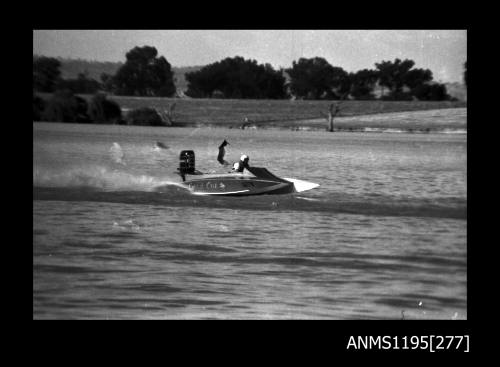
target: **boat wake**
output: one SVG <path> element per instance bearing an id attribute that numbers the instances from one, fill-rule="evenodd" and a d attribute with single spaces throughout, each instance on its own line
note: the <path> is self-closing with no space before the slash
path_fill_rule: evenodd
<path id="1" fill-rule="evenodd" d="M 289 195 L 269 195 L 238 197 L 229 197 L 194 195 L 182 185 L 174 182 L 146 176 L 138 177 L 120 174 L 121 184 L 115 184 L 116 189 L 112 189 L 105 183 L 83 186 L 75 184 L 64 186 L 44 186 L 33 184 L 33 200 L 66 201 L 81 201 L 160 206 L 166 207 L 204 208 L 229 210 L 270 211 L 288 211 L 362 215 L 377 216 L 447 218 L 463 220 L 467 219 L 467 206 L 466 199 L 460 198 L 444 198 L 429 200 L 414 198 L 401 199 L 392 197 L 381 197 L 377 199 L 370 199 L 362 195 L 347 195 L 340 193 L 317 192 L 313 197 Z"/>
<path id="2" fill-rule="evenodd" d="M 33 166 L 33 200 L 81 201 L 183 207 L 197 207 L 233 210 L 260 210 L 320 212 L 386 216 L 410 216 L 467 219 L 467 203 L 465 198 L 439 198 L 435 199 L 403 198 L 380 195 L 376 198 L 369 194 L 351 195 L 341 192 L 333 192 L 327 186 L 304 195 L 268 195 L 245 197 L 230 197 L 195 195 L 187 186 L 182 184 L 179 176 L 173 172 L 156 176 L 132 169 L 125 164 L 123 151 L 117 143 L 111 148 L 112 163 L 97 165 L 86 165 L 55 168 L 51 167 Z M 308 182 L 289 178 L 300 188 L 296 191 L 311 190 L 319 185 Z"/>
<path id="3" fill-rule="evenodd" d="M 158 177 L 136 172 L 127 171 L 122 168 L 113 168 L 105 166 L 82 166 L 56 170 L 47 168 L 35 168 L 33 172 L 33 186 L 43 188 L 68 188 L 91 189 L 105 191 L 128 191 L 149 192 L 158 190 L 159 188 L 171 185 L 182 187 L 179 183 L 175 181 L 176 177 L 166 176 L 162 176 Z"/>
<path id="4" fill-rule="evenodd" d="M 314 198 L 310 198 L 306 197 L 296 196 L 297 199 L 304 200 L 312 202 L 319 202 L 322 200 L 320 199 Z"/>

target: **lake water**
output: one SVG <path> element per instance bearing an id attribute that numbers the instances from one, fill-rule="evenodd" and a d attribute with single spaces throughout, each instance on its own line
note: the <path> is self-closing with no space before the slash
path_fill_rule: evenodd
<path id="1" fill-rule="evenodd" d="M 271 130 L 238 130 L 218 128 L 160 128 L 124 126 L 35 123 L 33 127 L 33 318 L 38 319 L 187 319 L 415 319 L 467 319 L 467 134 L 406 134 L 302 132 Z M 242 197 L 198 197 L 176 185 L 181 179 L 175 172 L 180 151 L 187 148 L 195 151 L 197 169 L 206 172 L 225 172 L 216 160 L 218 147 L 225 138 L 230 142 L 225 159 L 234 163 L 242 153 L 249 155 L 251 165 L 265 167 L 278 176 L 302 179 L 320 184 L 320 188 L 293 195 Z M 156 141 L 163 142 L 169 149 L 154 148 Z"/>

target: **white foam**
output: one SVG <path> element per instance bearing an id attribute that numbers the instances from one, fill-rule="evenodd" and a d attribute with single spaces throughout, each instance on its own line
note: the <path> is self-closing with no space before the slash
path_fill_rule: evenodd
<path id="1" fill-rule="evenodd" d="M 302 199 L 303 200 L 317 202 L 322 201 L 321 199 L 311 198 L 297 196 L 298 199 Z"/>
<path id="2" fill-rule="evenodd" d="M 82 166 L 57 170 L 37 168 L 33 170 L 33 185 L 44 187 L 86 187 L 112 191 L 124 191 L 128 190 L 139 191 L 154 191 L 158 186 L 177 185 L 181 185 L 168 177 L 159 177 L 143 174 L 138 174 L 110 168 L 102 166 Z"/>
<path id="3" fill-rule="evenodd" d="M 109 150 L 111 158 L 115 163 L 126 165 L 126 164 L 123 160 L 124 155 L 123 150 L 119 144 L 115 142 L 114 142 L 112 147 Z"/>

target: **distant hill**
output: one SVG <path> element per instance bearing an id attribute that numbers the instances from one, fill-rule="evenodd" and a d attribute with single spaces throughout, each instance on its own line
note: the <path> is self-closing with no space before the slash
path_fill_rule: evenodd
<path id="1" fill-rule="evenodd" d="M 73 79 L 77 77 L 79 73 L 85 73 L 86 71 L 88 77 L 100 81 L 101 74 L 104 73 L 114 75 L 123 64 L 122 62 L 109 62 L 93 61 L 81 59 L 72 59 L 58 58 L 61 63 L 61 76 L 65 79 Z M 202 68 L 204 66 L 172 67 L 174 73 L 176 89 L 183 91 L 187 91 L 187 83 L 185 79 L 185 74 L 188 72 L 196 71 Z"/>
<path id="2" fill-rule="evenodd" d="M 466 86 L 462 83 L 458 82 L 453 82 L 455 83 L 445 83 L 446 88 L 449 95 L 456 98 L 460 101 L 467 101 L 467 90 Z"/>
<path id="3" fill-rule="evenodd" d="M 203 66 L 189 66 L 187 67 L 172 67 L 173 73 L 174 71 L 175 83 L 177 89 L 185 92 L 188 88 L 187 82 L 185 79 L 185 74 L 189 72 L 192 72 L 200 70 Z"/>
<path id="4" fill-rule="evenodd" d="M 79 73 L 87 73 L 87 77 L 100 81 L 100 77 L 102 73 L 114 75 L 119 68 L 124 64 L 120 62 L 110 62 L 92 61 L 80 59 L 71 59 L 57 58 L 61 63 L 61 77 L 65 79 L 72 79 L 76 78 Z"/>

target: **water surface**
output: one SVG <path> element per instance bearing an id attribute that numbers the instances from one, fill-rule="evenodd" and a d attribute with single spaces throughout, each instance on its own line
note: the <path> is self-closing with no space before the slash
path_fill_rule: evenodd
<path id="1" fill-rule="evenodd" d="M 467 283 L 466 213 L 467 207 L 466 156 L 466 134 L 410 134 L 340 133 L 213 129 L 164 128 L 35 123 L 33 129 L 33 318 L 225 318 L 400 319 L 404 310 L 405 318 L 432 319 L 467 318 Z M 320 188 L 294 195 L 233 198 L 195 196 L 178 186 L 180 179 L 175 173 L 179 152 L 184 149 L 195 150 L 197 168 L 205 172 L 223 172 L 224 168 L 216 161 L 218 145 L 226 138 L 229 142 L 226 159 L 235 162 L 242 152 L 250 156 L 250 164 L 266 167 L 278 176 L 303 179 L 321 184 Z M 156 141 L 162 141 L 168 149 L 155 148 Z"/>

